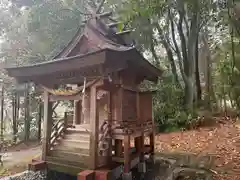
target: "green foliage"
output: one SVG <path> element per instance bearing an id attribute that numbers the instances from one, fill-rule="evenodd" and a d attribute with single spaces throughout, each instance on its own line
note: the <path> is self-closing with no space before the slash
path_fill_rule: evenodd
<path id="1" fill-rule="evenodd" d="M 184 110 L 183 106 L 183 102 L 184 94 L 183 90 L 176 86 L 174 82 L 171 74 L 163 77 L 159 82 L 156 88 L 157 89 L 156 93 L 154 97 L 154 118 L 157 123 L 159 127 L 159 131 L 164 132 L 176 131 L 177 130 L 184 129 L 190 125 L 192 119 L 192 115 Z"/>

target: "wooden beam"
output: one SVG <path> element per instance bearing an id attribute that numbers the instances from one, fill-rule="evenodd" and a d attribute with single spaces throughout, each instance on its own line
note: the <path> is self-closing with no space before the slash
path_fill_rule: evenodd
<path id="1" fill-rule="evenodd" d="M 91 87 L 90 92 L 90 126 L 91 130 L 90 141 L 90 151 L 91 163 L 90 168 L 93 170 L 97 168 L 98 164 L 98 148 L 99 124 L 99 118 L 97 102 L 97 89 L 95 85 Z"/>
<path id="2" fill-rule="evenodd" d="M 113 114 L 112 116 L 113 110 L 113 94 L 110 90 L 108 93 L 108 121 L 110 130 L 109 131 L 110 136 L 111 138 L 112 136 L 112 124 Z M 109 143 L 108 154 L 108 165 L 111 165 L 112 161 L 112 140 L 113 139 L 109 138 L 108 145 Z"/>
<path id="3" fill-rule="evenodd" d="M 57 95 L 53 95 L 51 94 L 49 98 L 51 102 L 58 101 L 65 101 L 78 100 L 82 100 L 82 95 L 81 94 L 70 96 L 65 96 Z"/>
<path id="4" fill-rule="evenodd" d="M 44 91 L 44 123 L 43 129 L 44 129 L 43 137 L 42 150 L 42 160 L 45 161 L 49 151 L 50 145 L 50 140 L 52 125 L 52 104 L 49 100 L 49 93 L 46 91 Z"/>
<path id="5" fill-rule="evenodd" d="M 74 100 L 74 108 L 73 121 L 73 125 L 79 124 L 78 123 L 78 118 L 79 118 L 78 114 L 79 110 L 78 105 L 78 101 L 76 100 Z"/>
<path id="6" fill-rule="evenodd" d="M 150 143 L 151 153 L 154 153 L 154 148 L 155 134 L 153 133 L 151 133 L 149 137 L 150 139 Z"/>
<path id="7" fill-rule="evenodd" d="M 126 135 L 124 138 L 124 173 L 129 173 L 131 168 L 130 165 L 130 155 L 131 157 L 130 148 L 130 135 Z"/>

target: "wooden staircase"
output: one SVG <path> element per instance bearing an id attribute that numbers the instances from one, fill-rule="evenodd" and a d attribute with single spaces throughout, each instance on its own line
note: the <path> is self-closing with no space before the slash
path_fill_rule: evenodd
<path id="1" fill-rule="evenodd" d="M 77 126 L 73 127 L 69 127 L 64 130 L 66 131 L 62 133 L 64 134 L 55 140 L 52 145 L 49 154 L 46 158 L 47 163 L 49 168 L 56 171 L 64 172 L 69 174 L 76 175 L 83 170 L 88 169 L 90 160 L 89 156 L 90 150 L 90 133 L 80 126 Z"/>

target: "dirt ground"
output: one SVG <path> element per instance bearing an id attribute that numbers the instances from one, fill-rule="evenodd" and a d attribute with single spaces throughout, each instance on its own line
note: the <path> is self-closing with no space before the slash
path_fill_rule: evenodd
<path id="1" fill-rule="evenodd" d="M 214 180 L 240 180 L 240 122 L 228 122 L 224 124 L 219 124 L 213 127 L 183 132 L 176 132 L 165 134 L 160 134 L 156 136 L 156 150 L 160 152 L 178 152 L 202 154 L 207 153 L 212 154 L 216 158 L 214 164 L 214 168 L 217 173 L 214 177 Z"/>
<path id="2" fill-rule="evenodd" d="M 196 130 L 189 131 L 183 132 L 176 132 L 156 135 L 156 150 L 160 152 L 178 152 L 202 154 L 207 153 L 212 154 L 216 158 L 213 169 L 218 173 L 214 176 L 214 180 L 240 180 L 240 122 L 235 123 L 231 122 L 228 122 L 224 124 L 219 124 L 213 127 L 203 128 Z M 13 147 L 9 149 L 9 155 L 5 157 L 4 164 L 4 168 L 0 168 L 0 177 L 21 172 L 27 168 L 27 165 L 30 161 L 41 153 L 41 149 L 39 144 L 21 144 L 17 146 Z"/>
<path id="3" fill-rule="evenodd" d="M 26 170 L 29 162 L 31 162 L 32 159 L 37 157 L 40 156 L 41 152 L 41 148 L 39 144 L 35 142 L 31 142 L 26 144 L 22 143 L 15 146 L 9 148 L 7 152 L 3 154 L 3 165 L 4 166 L 0 167 L 0 178 L 6 176 L 12 175 Z"/>

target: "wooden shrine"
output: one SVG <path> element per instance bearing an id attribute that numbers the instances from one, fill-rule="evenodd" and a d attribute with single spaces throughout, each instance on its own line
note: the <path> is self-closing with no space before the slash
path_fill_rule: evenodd
<path id="1" fill-rule="evenodd" d="M 152 116 L 152 92 L 141 92 L 138 85 L 144 80 L 156 82 L 163 72 L 152 65 L 138 52 L 133 43 L 128 36 L 129 31 L 117 32 L 116 23 L 111 23 L 108 17 L 111 13 L 101 14 L 93 15 L 86 23 L 84 29 L 80 28 L 78 32 L 70 42 L 52 61 L 21 67 L 12 67 L 6 68 L 9 76 L 13 77 L 20 83 L 34 82 L 44 90 L 43 96 L 44 102 L 44 134 L 42 160 L 47 167 L 54 170 L 71 174 L 78 175 L 79 179 L 83 179 L 95 172 L 95 179 L 99 179 L 97 173 L 104 169 L 107 173 L 115 167 L 123 167 L 123 174 L 127 176 L 130 172 L 131 168 L 144 161 L 144 154 L 154 152 L 154 122 Z M 52 120 L 52 103 L 55 101 L 72 101 L 74 105 L 74 109 L 73 113 L 65 113 L 64 118 L 54 122 Z M 147 137 L 148 142 L 144 141 Z"/>

